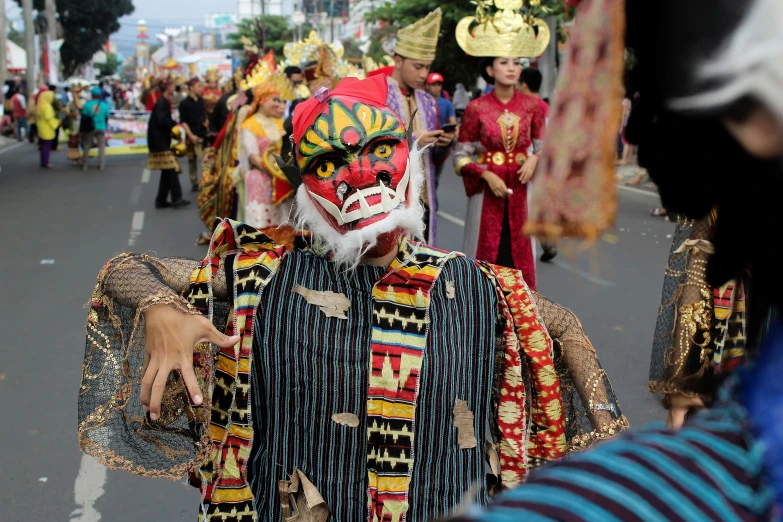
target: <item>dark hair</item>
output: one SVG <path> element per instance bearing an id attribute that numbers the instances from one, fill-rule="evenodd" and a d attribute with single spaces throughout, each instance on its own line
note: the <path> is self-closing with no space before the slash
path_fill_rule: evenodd
<path id="1" fill-rule="evenodd" d="M 487 71 L 487 67 L 493 67 L 494 65 L 495 57 L 486 57 L 481 59 L 480 66 L 480 72 L 482 77 L 488 84 L 493 85 L 495 84 L 495 79 L 489 75 Z"/>
<path id="2" fill-rule="evenodd" d="M 294 66 L 289 66 L 284 69 L 285 76 L 290 79 L 294 74 L 302 74 L 302 71 L 300 67 Z"/>
<path id="3" fill-rule="evenodd" d="M 46 86 L 48 87 L 48 89 L 52 91 L 56 91 L 56 86 L 51 84 L 50 84 Z"/>
<path id="4" fill-rule="evenodd" d="M 541 73 L 539 69 L 534 67 L 527 67 L 523 69 L 521 76 L 520 83 L 526 84 L 529 89 L 532 93 L 538 93 L 540 90 L 543 78 Z"/>
<path id="5" fill-rule="evenodd" d="M 176 85 L 175 88 L 175 92 L 181 92 L 181 87 L 180 85 Z"/>
<path id="6" fill-rule="evenodd" d="M 103 87 L 105 83 L 104 81 L 99 81 L 99 87 Z"/>

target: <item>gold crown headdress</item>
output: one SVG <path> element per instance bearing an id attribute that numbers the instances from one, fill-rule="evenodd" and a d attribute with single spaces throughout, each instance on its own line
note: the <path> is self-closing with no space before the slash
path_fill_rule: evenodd
<path id="1" fill-rule="evenodd" d="M 397 33 L 394 51 L 397 55 L 414 60 L 433 61 L 435 57 L 440 29 L 442 11 L 438 8 L 431 12 L 424 18 L 410 25 L 400 29 Z"/>
<path id="2" fill-rule="evenodd" d="M 282 70 L 275 65 L 274 58 L 274 52 L 270 51 L 266 57 L 258 60 L 251 70 L 242 81 L 238 87 L 243 90 L 251 89 L 262 83 L 266 82 L 270 83 L 275 87 L 281 98 L 288 100 L 294 100 L 296 97 L 291 84 Z"/>
<path id="3" fill-rule="evenodd" d="M 310 80 L 328 77 L 336 81 L 346 77 L 361 77 L 359 70 L 352 64 L 343 59 L 344 47 L 340 42 L 330 43 L 324 42 L 314 30 L 302 41 L 284 44 L 284 59 L 280 66 L 281 70 L 288 66 L 296 66 L 306 70 L 309 63 L 316 62 L 313 78 L 307 78 Z"/>
<path id="4" fill-rule="evenodd" d="M 540 56 L 549 44 L 550 36 L 549 28 L 544 20 L 534 17 L 531 10 L 526 17 L 518 11 L 522 8 L 523 0 L 477 0 L 476 16 L 464 17 L 458 24 L 456 30 L 456 38 L 459 45 L 467 54 L 477 57 L 496 57 L 505 56 L 534 58 Z M 494 14 L 488 14 L 489 8 L 493 5 L 498 11 Z M 531 5 L 539 5 L 538 1 L 531 0 Z M 476 24 L 471 31 L 471 25 Z"/>

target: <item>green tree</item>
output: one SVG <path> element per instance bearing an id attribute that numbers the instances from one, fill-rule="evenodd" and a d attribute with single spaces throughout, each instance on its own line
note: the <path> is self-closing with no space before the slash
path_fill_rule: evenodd
<path id="1" fill-rule="evenodd" d="M 381 45 L 382 40 L 400 28 L 419 20 L 438 7 L 442 10 L 441 30 L 436 57 L 431 69 L 444 75 L 448 86 L 452 86 L 456 83 L 462 83 L 469 87 L 473 85 L 480 75 L 479 70 L 481 59 L 469 56 L 459 47 L 454 36 L 457 24 L 463 17 L 476 15 L 476 4 L 468 0 L 397 0 L 394 4 L 387 2 L 365 15 L 367 22 L 384 21 L 395 24 L 374 33 L 368 53 L 377 63 L 383 58 L 384 52 Z M 538 16 L 555 15 L 559 28 L 566 19 L 572 19 L 577 9 L 570 7 L 566 16 L 563 0 L 541 0 Z"/>
<path id="2" fill-rule="evenodd" d="M 228 34 L 227 37 L 227 44 L 228 48 L 238 50 L 244 50 L 244 45 L 241 37 L 245 37 L 255 44 L 257 44 L 256 27 L 256 21 L 263 25 L 265 38 L 265 46 L 266 50 L 273 50 L 277 56 L 282 56 L 284 44 L 294 41 L 294 29 L 290 26 L 287 18 L 282 16 L 270 15 L 262 15 L 252 19 L 243 19 L 237 25 L 237 32 Z M 312 29 L 309 25 L 303 25 L 301 29 L 303 37 L 306 37 Z"/>
<path id="3" fill-rule="evenodd" d="M 346 60 L 351 59 L 361 59 L 363 54 L 359 46 L 354 38 L 347 38 L 342 41 L 344 52 L 343 56 Z"/>
<path id="4" fill-rule="evenodd" d="M 97 64 L 97 67 L 100 73 L 100 76 L 110 76 L 116 73 L 121 64 L 121 63 L 116 54 L 112 53 L 106 53 L 106 62 L 102 64 Z"/>
<path id="5" fill-rule="evenodd" d="M 8 30 L 7 38 L 14 43 L 19 46 L 23 48 L 25 47 L 24 38 L 24 33 L 17 30 L 9 25 Z"/>
<path id="6" fill-rule="evenodd" d="M 57 0 L 58 21 L 61 26 L 64 41 L 60 51 L 61 63 L 65 77 L 73 75 L 79 67 L 90 60 L 95 52 L 99 51 L 107 42 L 111 34 L 119 30 L 120 26 L 118 19 L 123 16 L 131 14 L 134 10 L 132 0 Z M 40 11 L 44 10 L 44 0 L 34 0 L 33 6 Z M 20 5 L 22 0 L 16 0 Z"/>

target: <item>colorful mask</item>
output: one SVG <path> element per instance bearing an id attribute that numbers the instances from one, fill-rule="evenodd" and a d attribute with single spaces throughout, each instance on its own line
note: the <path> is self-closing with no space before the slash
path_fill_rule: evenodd
<path id="1" fill-rule="evenodd" d="M 386 107 L 386 77 L 361 81 L 354 79 L 345 80 L 333 93 L 316 93 L 315 97 L 297 107 L 294 121 L 297 161 L 305 188 L 321 214 L 331 227 L 341 233 L 358 230 L 383 220 L 393 210 L 410 204 L 410 155 L 405 128 L 399 117 Z"/>

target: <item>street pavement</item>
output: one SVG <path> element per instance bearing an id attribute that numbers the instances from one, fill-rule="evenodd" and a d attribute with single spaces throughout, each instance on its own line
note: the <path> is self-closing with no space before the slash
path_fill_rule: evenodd
<path id="1" fill-rule="evenodd" d="M 194 245 L 196 237 L 203 229 L 195 208 L 195 194 L 185 193 L 194 202 L 188 209 L 154 209 L 154 200 L 159 173 L 144 170 L 145 156 L 109 156 L 105 172 L 93 167 L 86 172 L 70 167 L 63 149 L 53 154 L 54 170 L 39 169 L 37 149 L 26 143 L 0 150 L 0 212 L 5 232 L 1 261 L 4 293 L 0 305 L 0 419 L 0 442 L 0 520 L 11 522 L 66 521 L 196 521 L 198 491 L 182 483 L 141 478 L 122 471 L 107 471 L 79 452 L 77 444 L 77 399 L 85 339 L 86 305 L 102 263 L 118 253 L 130 251 L 203 258 L 207 247 Z M 649 356 L 662 280 L 674 225 L 648 213 L 660 201 L 648 185 L 619 191 L 620 206 L 615 231 L 593 245 L 562 241 L 559 255 L 552 264 L 539 263 L 539 292 L 576 312 L 595 346 L 624 411 L 634 426 L 664 417 L 657 400 L 646 391 Z M 439 195 L 441 206 L 439 248 L 461 250 L 466 199 L 459 179 L 448 168 L 443 174 Z"/>

